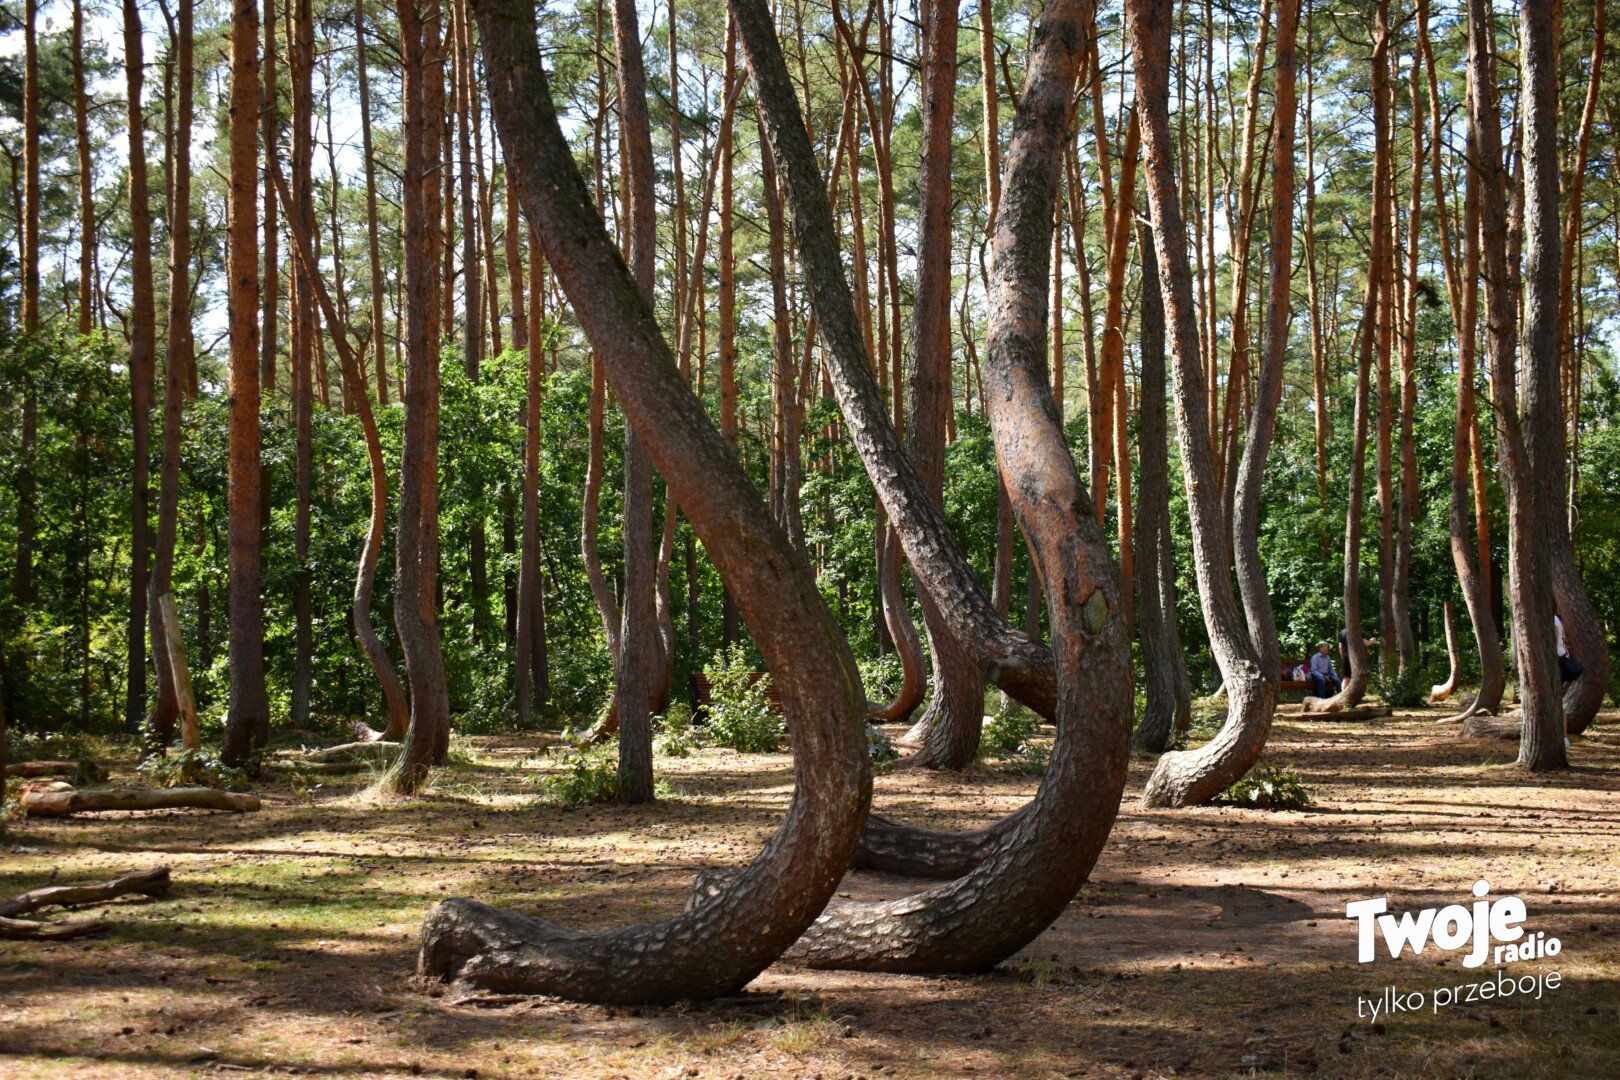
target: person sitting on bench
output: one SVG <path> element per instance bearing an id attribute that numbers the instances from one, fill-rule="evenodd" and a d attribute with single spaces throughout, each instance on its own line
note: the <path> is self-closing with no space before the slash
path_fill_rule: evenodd
<path id="1" fill-rule="evenodd" d="M 1314 697 L 1327 698 L 1338 694 L 1341 689 L 1341 681 L 1335 669 L 1331 654 L 1331 645 L 1325 641 L 1320 643 L 1317 652 L 1311 656 L 1308 676 L 1315 690 Z"/>

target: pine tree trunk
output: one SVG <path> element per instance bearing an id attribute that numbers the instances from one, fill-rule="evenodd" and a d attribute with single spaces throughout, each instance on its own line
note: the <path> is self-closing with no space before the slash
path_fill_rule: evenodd
<path id="1" fill-rule="evenodd" d="M 309 562 L 312 521 L 313 452 L 312 435 L 317 330 L 310 272 L 300 264 L 291 276 L 293 283 L 290 307 L 293 423 L 295 432 L 294 574 L 293 578 L 294 640 L 294 664 L 291 691 L 291 724 L 300 730 L 308 726 L 311 716 L 313 681 L 313 629 L 312 574 Z M 290 203 L 285 207 L 288 223 L 313 236 L 316 228 L 313 202 L 314 112 L 313 80 L 314 64 L 314 12 L 312 0 L 294 0 L 289 35 L 288 67 L 292 91 Z"/>
<path id="2" fill-rule="evenodd" d="M 146 630 L 150 540 L 149 501 L 150 423 L 155 374 L 156 322 L 149 199 L 142 100 L 143 68 L 140 14 L 134 0 L 125 0 L 124 8 L 129 144 L 131 270 L 130 345 L 129 367 L 132 391 L 132 534 L 127 656 L 128 678 L 125 712 L 126 732 L 135 733 L 144 718 L 146 707 Z M 37 280 L 37 216 L 33 221 L 34 236 L 28 249 L 35 264 L 25 272 Z M 37 135 L 32 142 L 36 172 L 29 179 L 37 192 Z M 25 302 L 24 329 L 37 328 L 37 282 L 34 321 L 31 328 Z M 38 214 L 37 197 L 30 212 Z M 31 97 L 29 111 L 38 108 Z"/>
<path id="3" fill-rule="evenodd" d="M 229 146 L 230 214 L 228 264 L 230 279 L 229 326 L 230 330 L 228 542 L 229 558 L 229 698 L 222 758 L 233 766 L 244 762 L 268 727 L 269 709 L 264 678 L 260 511 L 260 362 L 258 325 L 259 285 L 257 201 L 259 182 L 257 139 L 260 101 L 258 45 L 259 18 L 256 0 L 235 0 L 232 22 Z"/>
<path id="4" fill-rule="evenodd" d="M 277 384 L 278 366 L 279 285 L 280 277 L 278 209 L 279 203 L 270 185 L 266 182 L 262 241 L 263 245 L 262 306 L 259 379 L 263 395 L 273 394 Z M 280 136 L 277 58 L 276 0 L 269 0 L 264 9 L 263 64 L 263 84 L 260 105 L 262 126 L 260 136 L 263 149 L 265 174 L 269 175 L 271 165 L 277 154 Z M 194 385 L 190 390 L 194 398 L 197 391 Z"/>
<path id="5" fill-rule="evenodd" d="M 430 766 L 443 758 L 448 738 L 449 706 L 443 658 L 436 620 L 437 566 L 439 555 L 438 488 L 438 426 L 441 283 L 439 278 L 442 156 L 440 125 L 444 110 L 444 56 L 438 0 L 418 9 L 416 0 L 397 0 L 403 74 L 404 163 L 403 214 L 406 372 L 405 419 L 396 546 L 395 622 L 405 660 L 411 707 L 410 721 L 400 755 L 382 783 L 397 794 L 415 794 L 426 781 Z"/>
<path id="6" fill-rule="evenodd" d="M 1191 726 L 1191 687 L 1177 622 L 1175 568 L 1169 504 L 1164 306 L 1160 293 L 1156 253 L 1149 226 L 1140 225 L 1139 240 L 1142 262 L 1142 292 L 1139 337 L 1141 383 L 1139 393 L 1140 518 L 1139 523 L 1140 558 L 1136 564 L 1136 587 L 1146 693 L 1146 708 L 1133 738 L 1134 748 L 1145 753 L 1162 753 Z"/>
<path id="7" fill-rule="evenodd" d="M 89 106 L 84 63 L 84 10 L 82 0 L 74 0 L 72 39 L 75 132 L 77 151 L 80 236 L 78 297 L 78 331 L 81 336 L 90 334 L 94 327 L 94 287 L 96 268 L 96 224 L 94 203 L 92 146 L 88 123 Z"/>
<path id="8" fill-rule="evenodd" d="M 186 384 L 194 360 L 190 301 L 191 217 L 191 131 L 193 119 L 193 0 L 179 0 L 175 49 L 177 73 L 176 135 L 170 176 L 168 333 L 165 366 L 159 507 L 154 560 L 147 597 L 152 655 L 157 685 L 146 727 L 150 733 L 148 748 L 160 751 L 171 741 L 180 703 L 159 613 L 159 598 L 171 591 L 178 523 L 180 453 Z"/>
<path id="9" fill-rule="evenodd" d="M 369 342 L 374 359 L 378 406 L 386 408 L 389 403 L 389 394 L 384 304 L 384 290 L 378 216 L 376 179 L 376 162 L 372 139 L 371 104 L 365 28 L 365 0 L 355 0 L 356 53 L 359 103 L 361 111 L 362 147 L 366 193 L 367 233 L 371 296 L 371 308 Z"/>
<path id="10" fill-rule="evenodd" d="M 597 343 L 627 415 L 738 598 L 782 693 L 796 748 L 796 791 L 787 820 L 758 860 L 716 892 L 695 898 L 683 913 L 665 922 L 587 934 L 457 899 L 433 909 L 425 926 L 419 970 L 491 989 L 547 993 L 608 1002 L 666 1002 L 735 993 L 781 953 L 822 909 L 846 866 L 870 797 L 858 671 L 806 565 L 794 553 L 677 370 L 640 286 L 629 276 L 591 207 L 552 108 L 536 45 L 533 8 L 505 0 L 476 0 L 492 74 L 491 95 L 498 127 L 527 211 L 589 337 Z"/>
<path id="11" fill-rule="evenodd" d="M 1558 584 L 1580 588 L 1574 569 L 1563 505 L 1565 469 L 1558 317 L 1560 247 L 1557 139 L 1558 102 L 1553 0 L 1526 0 L 1520 7 L 1524 197 L 1523 337 L 1521 341 L 1517 417 L 1521 447 L 1513 447 L 1513 436 L 1499 440 L 1518 461 L 1503 462 L 1510 493 L 1510 567 L 1515 649 L 1520 677 L 1524 719 L 1518 764 L 1533 771 L 1567 769 L 1566 738 L 1553 626 Z M 1505 368 L 1492 367 L 1497 384 L 1507 384 Z M 1485 225 L 1489 237 L 1492 213 L 1486 212 Z M 1481 155 L 1491 153 L 1487 141 Z"/>

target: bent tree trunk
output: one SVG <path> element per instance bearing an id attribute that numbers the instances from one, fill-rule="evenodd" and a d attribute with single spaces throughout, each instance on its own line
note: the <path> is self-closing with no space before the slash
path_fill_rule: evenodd
<path id="1" fill-rule="evenodd" d="M 717 996 L 739 990 L 782 952 L 819 913 L 845 870 L 869 805 L 871 784 L 863 722 L 865 702 L 853 656 L 817 588 L 812 572 L 785 537 L 682 377 L 650 309 L 595 212 L 558 123 L 539 55 L 534 8 L 517 0 L 475 0 L 491 72 L 490 95 L 502 144 L 526 213 L 588 336 L 599 350 L 626 415 L 734 594 L 780 688 L 795 750 L 795 793 L 784 823 L 749 867 L 723 889 L 669 920 L 598 933 L 578 933 L 542 920 L 458 899 L 434 907 L 425 921 L 420 971 L 496 990 L 547 993 L 603 1002 L 661 1002 Z"/>
<path id="2" fill-rule="evenodd" d="M 893 529 L 883 528 L 882 553 L 878 568 L 878 576 L 882 613 L 902 665 L 902 683 L 893 700 L 886 704 L 872 707 L 869 714 L 873 720 L 900 721 L 907 720 L 924 699 L 925 689 L 922 676 L 922 646 L 907 606 L 901 584 L 902 555 L 898 538 Z"/>
<path id="3" fill-rule="evenodd" d="M 1191 686 L 1176 619 L 1174 557 L 1169 518 L 1169 508 L 1164 307 L 1159 288 L 1157 260 L 1149 228 L 1141 225 L 1139 243 L 1142 261 L 1142 285 L 1140 343 L 1141 366 L 1139 451 L 1140 477 L 1139 559 L 1136 563 L 1139 625 L 1145 671 L 1146 708 L 1132 741 L 1136 750 L 1156 754 L 1164 752 L 1175 738 L 1186 732 L 1191 723 Z"/>
<path id="4" fill-rule="evenodd" d="M 1132 688 L 1120 584 L 1107 544 L 1061 430 L 1045 374 L 1047 253 L 1067 110 L 1075 82 L 1089 0 L 1056 0 L 1038 28 L 1009 152 L 1004 196 L 997 222 L 985 374 L 988 406 L 1002 476 L 1032 550 L 1052 614 L 1058 735 L 1050 766 L 1033 803 L 973 871 L 945 885 L 901 900 L 878 902 L 835 901 L 789 954 L 813 967 L 914 972 L 985 970 L 1027 944 L 1058 916 L 1088 874 L 1115 818 L 1127 760 Z M 867 369 L 864 346 L 825 194 L 765 0 L 731 0 L 767 136 L 787 185 L 803 272 L 824 341 L 840 370 Z M 929 539 L 944 545 L 944 523 Z"/>
<path id="5" fill-rule="evenodd" d="M 1170 3 L 1166 0 L 1144 0 L 1128 7 L 1128 22 L 1135 53 L 1138 103 L 1142 112 L 1144 167 L 1174 367 L 1177 416 L 1184 480 L 1191 519 L 1195 569 L 1211 647 L 1229 692 L 1229 719 L 1213 740 L 1198 750 L 1166 754 L 1160 760 L 1143 793 L 1147 806 L 1183 806 L 1205 802 L 1245 774 L 1263 747 L 1276 701 L 1276 672 L 1265 673 L 1264 644 L 1257 649 L 1238 609 L 1226 561 L 1220 486 L 1206 448 L 1210 445 L 1209 401 L 1195 312 L 1184 223 L 1172 168 L 1175 152 L 1169 126 Z M 1258 488 L 1275 408 L 1275 395 L 1263 382 L 1239 480 L 1254 489 L 1244 491 L 1235 530 L 1238 543 L 1250 546 L 1257 523 Z M 1278 109 L 1288 96 L 1287 118 L 1279 120 L 1277 157 L 1287 156 L 1287 182 L 1291 184 L 1292 132 L 1292 49 L 1278 46 Z M 1256 635 L 1276 650 L 1268 603 L 1262 609 L 1250 604 L 1251 617 L 1262 616 Z M 1275 356 L 1268 351 L 1266 377 L 1280 383 L 1283 340 L 1277 342 Z M 1240 575 L 1258 575 L 1261 594 L 1265 583 L 1255 550 L 1240 565 Z M 1291 209 L 1291 193 L 1276 201 Z M 1245 602 L 1251 601 L 1252 584 L 1244 589 Z M 1278 300 L 1274 291 L 1272 303 L 1274 321 Z M 1282 247 L 1286 259 L 1290 245 L 1285 237 Z M 1280 320 L 1286 325 L 1286 296 Z"/>
<path id="6" fill-rule="evenodd" d="M 386 530 L 387 508 L 387 473 L 380 437 L 371 407 L 366 379 L 349 344 L 346 329 L 322 277 L 313 250 L 312 240 L 298 215 L 289 215 L 287 221 L 294 242 L 296 256 L 318 303 L 339 358 L 341 370 L 360 421 L 367 450 L 371 497 L 369 525 L 358 566 L 350 611 L 355 631 L 380 686 L 389 722 L 380 733 L 361 723 L 359 736 L 374 741 L 398 742 L 406 736 L 410 715 L 403 685 L 371 618 L 371 604 L 376 570 Z M 272 175 L 279 197 L 289 201 L 285 182 L 277 167 Z"/>

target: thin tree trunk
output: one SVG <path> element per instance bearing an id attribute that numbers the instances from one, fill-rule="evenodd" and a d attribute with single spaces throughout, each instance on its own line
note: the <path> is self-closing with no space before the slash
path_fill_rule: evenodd
<path id="1" fill-rule="evenodd" d="M 1410 615 L 1410 586 L 1412 574 L 1414 521 L 1420 513 L 1415 435 L 1415 417 L 1417 402 L 1417 308 L 1421 198 L 1423 181 L 1421 49 L 1414 49 L 1410 76 L 1411 126 L 1410 184 L 1406 246 L 1404 305 L 1401 315 L 1399 462 L 1400 466 L 1400 485 L 1394 554 L 1393 609 L 1399 670 L 1404 673 L 1414 668 L 1419 658 Z"/>
<path id="2" fill-rule="evenodd" d="M 260 100 L 258 42 L 259 17 L 256 0 L 235 0 L 232 22 L 229 146 L 230 214 L 228 264 L 230 279 L 230 347 L 228 492 L 229 610 L 229 698 L 222 758 L 232 765 L 244 763 L 268 727 L 269 709 L 264 679 L 261 580 L 260 483 L 260 365 L 258 323 L 259 285 L 257 198 L 259 183 L 257 138 Z"/>
<path id="3" fill-rule="evenodd" d="M 80 233 L 78 300 L 78 331 L 81 336 L 90 334 L 94 326 L 94 286 L 96 263 L 96 233 L 93 182 L 93 164 L 88 122 L 88 105 L 84 61 L 84 12 L 82 0 L 74 0 L 72 40 L 75 131 L 77 151 Z"/>
<path id="4" fill-rule="evenodd" d="M 131 260 L 130 355 L 129 364 L 132 392 L 132 536 L 127 655 L 128 677 L 125 711 L 126 731 L 137 732 L 146 710 L 146 638 L 150 536 L 149 509 L 150 416 L 154 387 L 156 321 L 151 243 L 150 212 L 142 100 L 144 68 L 141 20 L 135 0 L 124 0 L 129 153 Z M 37 329 L 37 216 L 29 249 L 34 265 L 25 272 L 36 279 L 33 322 L 26 311 L 30 302 L 25 295 L 24 329 Z M 30 213 L 38 215 L 37 133 L 33 143 L 34 171 L 30 179 L 36 194 Z M 32 97 L 29 112 L 38 107 Z"/>
<path id="5" fill-rule="evenodd" d="M 279 251 L 278 201 L 270 184 L 266 183 L 262 240 L 263 247 L 262 304 L 259 381 L 264 395 L 272 394 L 277 386 L 280 264 Z M 260 141 L 263 149 L 265 173 L 269 174 L 271 164 L 278 152 L 280 133 L 277 61 L 277 0 L 269 0 L 264 9 L 263 62 L 263 83 L 260 100 Z M 194 398 L 198 392 L 194 384 L 189 390 Z"/>
<path id="6" fill-rule="evenodd" d="M 417 0 L 397 0 L 396 9 L 400 33 L 403 76 L 404 167 L 403 210 L 406 372 L 405 419 L 396 546 L 395 622 L 404 655 L 411 702 L 410 720 L 401 753 L 381 783 L 396 794 L 413 794 L 425 784 L 430 765 L 443 760 L 448 741 L 449 709 L 445 672 L 436 619 L 437 567 L 439 552 L 438 491 L 438 435 L 440 300 L 439 256 L 441 140 L 439 126 L 445 109 L 441 15 L 438 0 L 417 8 Z"/>
<path id="7" fill-rule="evenodd" d="M 1132 741 L 1138 751 L 1161 754 L 1191 726 L 1191 685 L 1177 623 L 1174 555 L 1169 506 L 1164 305 L 1161 297 L 1156 252 L 1149 226 L 1139 225 L 1139 243 L 1142 261 L 1142 293 L 1139 337 L 1141 380 L 1139 393 L 1140 517 L 1139 525 L 1140 557 L 1136 565 L 1139 624 L 1145 678 L 1146 706 Z"/>
<path id="8" fill-rule="evenodd" d="M 718 261 L 719 289 L 718 293 L 719 325 L 720 431 L 729 448 L 735 452 L 737 431 L 736 342 L 736 264 L 734 250 L 734 110 L 728 108 L 722 116 L 717 152 L 720 156 L 720 192 Z M 741 639 L 736 602 L 729 590 L 722 589 L 722 644 L 728 648 Z M 728 12 L 722 82 L 728 89 L 737 77 L 735 26 Z"/>
<path id="9" fill-rule="evenodd" d="M 193 0 L 179 0 L 175 43 L 177 115 L 170 180 L 169 241 L 169 300 L 158 517 L 154 562 L 147 595 L 152 653 L 157 685 L 146 729 L 150 732 L 148 748 L 160 751 L 171 741 L 180 703 L 159 607 L 159 598 L 171 591 L 178 523 L 179 481 L 182 428 L 187 379 L 194 361 L 190 302 L 191 218 L 191 133 L 193 118 Z"/>
<path id="10" fill-rule="evenodd" d="M 366 197 L 367 232 L 371 295 L 371 305 L 369 341 L 374 359 L 378 406 L 387 407 L 389 403 L 382 261 L 379 232 L 375 153 L 373 147 L 369 75 L 365 29 L 365 0 L 355 0 L 356 54 Z"/>
<path id="11" fill-rule="evenodd" d="M 653 534 L 652 468 L 640 435 L 627 417 L 624 432 L 624 601 L 619 653 L 615 673 L 615 693 L 618 716 L 618 801 L 633 804 L 654 799 L 650 710 L 651 683 L 662 661 L 655 606 L 656 573 Z M 653 309 L 656 248 L 656 214 L 650 120 L 647 110 L 645 73 L 634 0 L 614 0 L 613 21 L 618 80 L 618 99 L 624 157 L 621 171 L 627 199 L 630 268 L 646 309 Z"/>
<path id="12" fill-rule="evenodd" d="M 376 569 L 386 532 L 387 512 L 387 476 L 382 446 L 367 392 L 366 380 L 356 355 L 348 344 L 347 329 L 319 273 L 311 239 L 295 216 L 289 215 L 288 222 L 300 267 L 312 288 L 339 357 L 341 373 L 349 386 L 367 448 L 371 501 L 368 530 L 357 570 L 351 612 L 356 635 L 379 683 L 389 721 L 383 731 L 377 733 L 364 724 L 357 725 L 355 735 L 365 741 L 397 742 L 406 738 L 410 717 L 404 689 L 387 650 L 375 630 L 370 610 Z M 278 170 L 272 179 L 289 204 L 293 201 Z"/>
<path id="13" fill-rule="evenodd" d="M 295 446 L 294 571 L 293 579 L 294 637 L 294 664 L 291 691 L 291 723 L 297 730 L 307 727 L 311 718 L 313 683 L 313 626 L 312 573 L 309 563 L 312 523 L 313 452 L 312 435 L 317 328 L 310 270 L 299 264 L 291 276 L 293 287 L 290 299 L 292 395 Z M 316 230 L 313 200 L 314 114 L 314 12 L 312 0 L 293 0 L 289 34 L 288 66 L 292 93 L 292 113 L 289 137 L 291 165 L 290 201 L 285 207 L 287 222 L 313 236 Z M 267 159 L 274 163 L 275 149 L 267 147 Z"/>

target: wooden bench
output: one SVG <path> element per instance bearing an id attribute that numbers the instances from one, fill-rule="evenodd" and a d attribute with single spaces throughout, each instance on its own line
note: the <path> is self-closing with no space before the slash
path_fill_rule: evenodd
<path id="1" fill-rule="evenodd" d="M 1278 686 L 1279 694 L 1294 693 L 1308 694 L 1314 690 L 1312 682 L 1307 679 L 1294 679 L 1292 675 L 1296 668 L 1305 665 L 1307 661 L 1296 661 L 1294 662 L 1284 662 L 1280 675 Z"/>
<path id="2" fill-rule="evenodd" d="M 701 670 L 693 674 L 690 681 L 691 699 L 694 714 L 702 713 L 713 703 L 712 682 L 708 675 Z M 780 692 L 771 680 L 768 672 L 748 672 L 750 684 L 756 684 L 763 680 L 767 683 L 766 692 L 768 704 L 773 711 L 782 712 L 782 705 Z"/>

